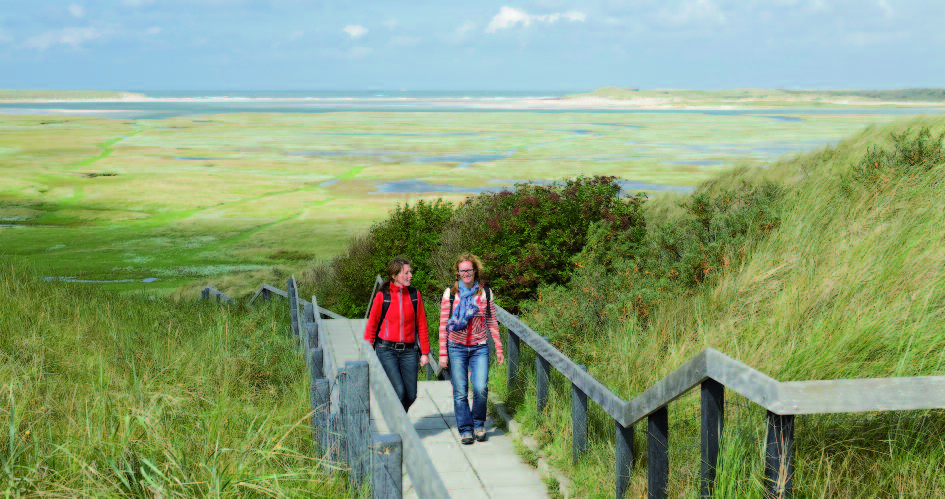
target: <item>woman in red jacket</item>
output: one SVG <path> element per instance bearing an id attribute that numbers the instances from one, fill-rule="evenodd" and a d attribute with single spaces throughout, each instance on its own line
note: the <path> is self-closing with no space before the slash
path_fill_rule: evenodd
<path id="1" fill-rule="evenodd" d="M 363 339 L 374 345 L 377 356 L 406 412 L 416 399 L 419 367 L 427 364 L 429 351 L 427 324 L 420 292 L 409 286 L 412 278 L 412 269 L 408 259 L 396 256 L 387 266 L 387 280 L 373 299 Z"/>

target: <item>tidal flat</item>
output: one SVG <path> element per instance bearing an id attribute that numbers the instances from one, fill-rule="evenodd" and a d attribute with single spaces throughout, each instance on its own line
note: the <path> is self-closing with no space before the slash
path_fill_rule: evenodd
<path id="1" fill-rule="evenodd" d="M 412 112 L 406 113 L 350 112 L 301 114 L 279 113 L 245 113 L 141 119 L 61 115 L 0 114 L 0 257 L 26 259 L 48 278 L 94 281 L 104 288 L 160 294 L 212 284 L 238 297 L 265 281 L 282 286 L 286 275 L 341 252 L 349 237 L 382 218 L 394 205 L 441 197 L 457 202 L 476 192 L 493 192 L 518 182 L 549 182 L 578 175 L 613 175 L 622 178 L 628 192 L 690 191 L 695 185 L 739 164 L 767 164 L 781 157 L 833 143 L 871 124 L 887 123 L 903 116 L 889 113 L 807 113 L 797 111 L 760 114 L 723 114 L 707 112 L 651 113 Z"/>

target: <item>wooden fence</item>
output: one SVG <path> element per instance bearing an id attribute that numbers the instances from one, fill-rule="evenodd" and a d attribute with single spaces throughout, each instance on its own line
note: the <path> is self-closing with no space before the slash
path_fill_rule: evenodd
<path id="1" fill-rule="evenodd" d="M 945 408 L 945 377 L 914 377 L 780 382 L 711 348 L 703 351 L 630 401 L 622 399 L 512 314 L 496 304 L 497 320 L 507 328 L 506 365 L 509 392 L 518 386 L 522 341 L 535 352 L 536 405 L 539 413 L 546 407 L 552 366 L 571 383 L 572 457 L 575 461 L 587 450 L 587 399 L 599 405 L 614 421 L 616 460 L 614 497 L 623 498 L 637 455 L 633 440 L 635 425 L 646 418 L 648 497 L 665 498 L 669 472 L 669 445 L 668 405 L 698 386 L 701 394 L 701 496 L 712 496 L 715 481 L 720 439 L 724 428 L 725 391 L 726 387 L 766 409 L 765 480 L 767 497 L 790 498 L 793 492 L 794 423 L 796 415 L 934 409 Z M 311 375 L 312 430 L 316 439 L 333 459 L 347 459 L 354 486 L 372 470 L 375 497 L 400 497 L 399 466 L 405 466 L 421 498 L 449 497 L 370 345 L 358 338 L 360 360 L 341 366 L 331 366 L 330 344 L 321 344 L 318 333 L 321 316 L 344 318 L 318 306 L 316 298 L 300 307 L 294 277 L 288 282 L 293 335 L 300 338 Z M 374 395 L 392 435 L 373 435 L 371 443 L 366 440 L 370 415 L 368 390 Z M 440 374 L 436 365 L 427 378 Z"/>
<path id="2" fill-rule="evenodd" d="M 336 462 L 347 462 L 353 492 L 369 479 L 374 498 L 400 498 L 402 494 L 402 475 L 405 467 L 420 498 L 447 499 L 449 494 L 384 371 L 371 345 L 359 337 L 353 339 L 358 347 L 359 360 L 347 361 L 344 366 L 333 366 L 331 336 L 320 334 L 323 315 L 334 319 L 347 319 L 318 306 L 316 297 L 309 303 L 299 304 L 297 288 L 293 277 L 288 283 L 291 315 L 298 331 L 309 367 L 311 383 L 312 433 L 326 457 Z M 391 434 L 377 434 L 370 426 L 370 402 L 372 395 Z"/>
<path id="3" fill-rule="evenodd" d="M 620 499 L 626 489 L 636 456 L 633 435 L 635 424 L 646 418 L 648 494 L 652 499 L 666 497 L 669 469 L 668 404 L 698 386 L 701 392 L 701 496 L 710 496 L 714 487 L 719 451 L 719 440 L 724 427 L 724 389 L 728 388 L 767 409 L 765 455 L 766 496 L 786 498 L 791 496 L 793 485 L 794 424 L 795 415 L 945 408 L 945 377 L 888 378 L 793 382 L 780 382 L 713 349 L 706 349 L 630 401 L 623 400 L 513 315 L 497 306 L 497 318 L 509 331 L 506 350 L 509 390 L 513 389 L 518 376 L 521 341 L 535 351 L 536 404 L 540 413 L 547 401 L 550 365 L 570 381 L 572 397 L 572 456 L 575 461 L 587 449 L 587 398 L 593 400 L 614 420 L 616 453 L 615 496 Z"/>

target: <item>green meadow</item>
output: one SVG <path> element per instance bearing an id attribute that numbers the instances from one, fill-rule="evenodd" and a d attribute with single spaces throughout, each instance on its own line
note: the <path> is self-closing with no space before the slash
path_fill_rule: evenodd
<path id="1" fill-rule="evenodd" d="M 141 120 L 52 115 L 0 115 L 0 255 L 18 256 L 34 264 L 43 276 L 100 281 L 103 288 L 160 295 L 212 284 L 234 296 L 246 295 L 264 281 L 280 284 L 290 274 L 340 253 L 351 235 L 369 227 L 395 205 L 440 197 L 457 201 L 477 191 L 529 181 L 545 182 L 576 175 L 614 175 L 631 182 L 626 189 L 660 196 L 660 189 L 687 189 L 742 163 L 766 164 L 785 152 L 834 142 L 872 123 L 885 123 L 896 118 L 889 114 L 772 114 L 738 115 L 690 113 L 525 113 L 519 112 L 407 113 L 238 114 Z"/>

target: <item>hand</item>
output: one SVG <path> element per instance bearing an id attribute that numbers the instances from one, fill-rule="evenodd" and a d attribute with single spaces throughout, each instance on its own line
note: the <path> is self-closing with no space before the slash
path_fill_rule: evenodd
<path id="1" fill-rule="evenodd" d="M 420 358 L 420 366 L 425 366 L 428 362 L 428 357 L 426 354 L 422 354 Z"/>
<path id="2" fill-rule="evenodd" d="M 439 361 L 439 366 L 440 364 L 441 368 L 447 368 L 448 366 L 448 358 L 441 358 Z"/>
<path id="3" fill-rule="evenodd" d="M 502 353 L 497 353 L 497 358 L 499 365 L 502 365 L 504 362 L 504 354 Z"/>

